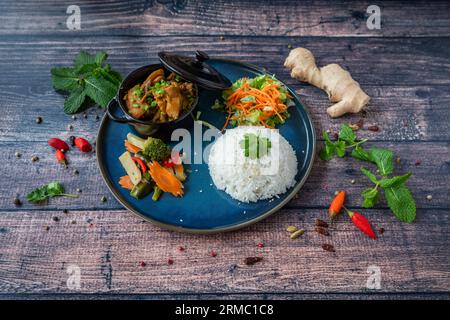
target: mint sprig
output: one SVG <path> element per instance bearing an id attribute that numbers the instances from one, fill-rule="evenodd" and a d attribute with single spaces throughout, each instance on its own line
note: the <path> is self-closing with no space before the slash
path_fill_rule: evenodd
<path id="1" fill-rule="evenodd" d="M 102 107 L 106 107 L 110 100 L 115 96 L 122 77 L 119 73 L 111 69 L 110 65 L 105 63 L 108 56 L 107 53 L 102 51 L 92 55 L 82 49 L 75 58 L 73 67 L 60 67 L 51 69 L 52 81 L 53 87 L 57 90 L 67 91 L 69 94 L 64 103 L 64 111 L 70 114 L 79 112 L 88 97 L 91 100 L 96 104 Z"/>
<path id="2" fill-rule="evenodd" d="M 361 144 L 367 141 L 367 139 L 362 140 L 358 142 L 356 136 L 352 129 L 346 124 L 342 124 L 340 130 L 337 140 L 331 141 L 330 137 L 326 131 L 323 132 L 323 137 L 325 144 L 324 148 L 320 151 L 319 155 L 321 159 L 327 161 L 332 159 L 335 154 L 339 157 L 344 157 L 347 149 L 354 148 L 358 148 L 360 144 Z"/>
<path id="3" fill-rule="evenodd" d="M 368 169 L 361 167 L 361 172 L 375 185 L 371 188 L 367 188 L 363 190 L 362 195 L 363 200 L 362 205 L 365 208 L 372 208 L 378 203 L 382 190 L 388 205 L 392 212 L 400 221 L 407 222 L 413 222 L 416 216 L 416 205 L 411 192 L 405 184 L 407 180 L 411 177 L 411 173 L 407 173 L 399 176 L 391 176 L 394 170 L 394 154 L 390 149 L 373 147 L 368 150 L 364 149 L 361 145 L 368 139 L 358 140 L 353 130 L 346 124 L 342 124 L 339 133 L 337 140 L 331 141 L 327 132 L 323 132 L 324 143 L 324 147 L 319 154 L 321 159 L 327 161 L 332 159 L 335 155 L 339 157 L 344 157 L 347 149 L 351 149 L 350 156 L 363 161 L 375 164 L 381 177 L 380 179 Z"/>
<path id="4" fill-rule="evenodd" d="M 372 188 L 365 189 L 362 194 L 363 198 L 363 202 L 362 206 L 365 208 L 372 208 L 377 202 L 379 198 L 378 187 L 382 188 L 389 207 L 394 214 L 400 221 L 407 222 L 413 222 L 416 216 L 416 205 L 411 193 L 407 186 L 405 184 L 412 174 L 410 172 L 406 174 L 378 180 L 376 176 L 366 168 L 360 167 L 361 170 L 375 186 Z"/>

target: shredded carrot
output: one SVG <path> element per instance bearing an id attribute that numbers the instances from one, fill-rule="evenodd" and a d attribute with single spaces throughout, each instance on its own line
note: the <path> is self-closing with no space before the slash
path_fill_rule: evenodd
<path id="1" fill-rule="evenodd" d="M 129 190 L 133 189 L 134 186 L 132 182 L 131 181 L 130 177 L 127 175 L 125 176 L 120 177 L 119 181 L 119 185 L 124 188 Z"/>
<path id="2" fill-rule="evenodd" d="M 124 143 L 126 150 L 130 152 L 131 153 L 136 153 L 142 150 L 136 146 L 135 146 L 128 141 L 126 140 L 125 139 Z"/>
<path id="3" fill-rule="evenodd" d="M 265 121 L 273 116 L 278 116 L 282 122 L 286 118 L 281 114 L 287 110 L 287 106 L 281 99 L 280 87 L 278 83 L 272 83 L 267 85 L 261 89 L 257 89 L 250 86 L 246 78 L 241 86 L 228 96 L 226 100 L 226 110 L 228 111 L 228 115 L 222 130 L 223 132 L 232 118 L 233 112 L 236 116 L 235 110 L 239 111 L 236 119 L 233 120 L 245 121 L 245 117 L 255 110 L 260 110 L 261 114 L 258 120 L 259 124 L 271 128 Z M 249 96 L 253 96 L 254 100 L 242 101 L 242 99 Z M 286 95 L 290 98 L 292 96 Z"/>
<path id="4" fill-rule="evenodd" d="M 182 183 L 178 180 L 174 174 L 165 168 L 160 165 L 157 161 L 154 161 L 149 164 L 150 174 L 153 180 L 159 188 L 165 192 L 168 192 L 175 196 L 183 196 L 183 187 Z"/>

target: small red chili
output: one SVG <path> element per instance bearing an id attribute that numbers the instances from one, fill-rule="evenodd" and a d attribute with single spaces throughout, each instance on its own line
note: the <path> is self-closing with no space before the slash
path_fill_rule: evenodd
<path id="1" fill-rule="evenodd" d="M 185 249 L 183 246 L 179 246 L 178 249 L 181 253 L 182 252 L 186 250 Z"/>
<path id="2" fill-rule="evenodd" d="M 263 248 L 264 246 L 264 244 L 262 243 L 258 243 L 257 246 L 259 248 Z"/>
<path id="3" fill-rule="evenodd" d="M 331 219 L 335 218 L 340 212 L 344 204 L 345 199 L 345 195 L 346 195 L 345 191 L 342 191 L 338 192 L 334 199 L 332 201 L 329 208 L 329 215 Z"/>
<path id="4" fill-rule="evenodd" d="M 216 257 L 217 256 L 217 252 L 213 251 L 211 251 L 211 255 L 212 257 Z"/>
<path id="5" fill-rule="evenodd" d="M 137 157 L 132 157 L 132 160 L 139 165 L 139 168 L 140 166 L 142 172 L 145 173 L 147 171 L 147 167 L 143 160 Z"/>
<path id="6" fill-rule="evenodd" d="M 90 152 L 92 149 L 92 147 L 90 143 L 85 139 L 80 137 L 76 137 L 74 140 L 75 145 L 83 152 Z"/>
<path id="7" fill-rule="evenodd" d="M 143 261 L 140 261 L 139 264 L 141 267 L 145 267 L 146 265 L 147 264 Z"/>
<path id="8" fill-rule="evenodd" d="M 163 161 L 163 166 L 167 168 L 173 168 L 176 164 L 173 162 L 171 157 L 167 158 L 167 159 Z"/>
<path id="9" fill-rule="evenodd" d="M 52 147 L 59 150 L 63 150 L 65 151 L 69 150 L 69 148 L 68 144 L 64 141 L 58 138 L 51 138 L 48 140 L 48 144 Z"/>
<path id="10" fill-rule="evenodd" d="M 174 263 L 174 260 L 169 258 L 167 262 L 170 266 L 171 265 Z"/>
<path id="11" fill-rule="evenodd" d="M 181 160 L 180 155 L 178 152 L 173 152 L 170 157 L 164 160 L 163 162 L 163 166 L 167 168 L 171 168 L 178 164 L 181 164 Z"/>
<path id="12" fill-rule="evenodd" d="M 370 238 L 375 239 L 377 238 L 375 233 L 373 229 L 370 224 L 369 220 L 361 214 L 357 212 L 353 212 L 345 208 L 348 214 L 355 226 L 356 226 L 363 232 L 369 236 Z"/>
<path id="13" fill-rule="evenodd" d="M 68 163 L 65 155 L 61 150 L 62 149 L 57 149 L 55 154 L 56 160 L 57 158 L 58 163 L 63 164 L 65 166 L 67 166 Z"/>

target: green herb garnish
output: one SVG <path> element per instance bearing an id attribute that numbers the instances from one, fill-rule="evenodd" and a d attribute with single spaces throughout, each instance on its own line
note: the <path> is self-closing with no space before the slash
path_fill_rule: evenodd
<path id="1" fill-rule="evenodd" d="M 77 197 L 80 195 L 76 194 L 68 194 L 64 193 L 64 189 L 60 182 L 54 181 L 33 190 L 27 196 L 27 200 L 31 202 L 41 202 L 51 197 L 60 196 L 73 197 Z"/>
<path id="2" fill-rule="evenodd" d="M 240 148 L 244 149 L 244 153 L 245 157 L 249 157 L 249 158 L 254 160 L 262 157 L 268 154 L 269 150 L 271 147 L 271 142 L 268 138 L 256 136 L 254 133 L 244 134 L 244 139 L 240 141 Z"/>
<path id="3" fill-rule="evenodd" d="M 325 147 L 320 151 L 319 155 L 321 159 L 326 161 L 332 159 L 335 154 L 339 157 L 344 157 L 345 155 L 346 149 L 353 148 L 357 149 L 359 145 L 367 141 L 367 139 L 364 139 L 358 142 L 355 134 L 351 128 L 346 124 L 342 124 L 340 130 L 339 135 L 337 140 L 333 142 L 326 131 L 323 132 L 323 138 L 325 142 Z M 360 148 L 357 150 L 362 150 Z"/>
<path id="4" fill-rule="evenodd" d="M 108 55 L 104 52 L 99 52 L 95 55 L 92 55 L 87 52 L 82 50 L 75 58 L 73 67 L 66 67 L 52 68 L 51 71 L 53 87 L 58 90 L 67 91 L 69 94 L 64 103 L 64 111 L 70 114 L 78 112 L 86 100 L 86 98 L 90 98 L 94 103 L 105 108 L 110 101 L 116 94 L 117 90 L 122 78 L 119 73 L 111 69 L 110 65 L 104 63 Z"/>
<path id="5" fill-rule="evenodd" d="M 326 161 L 332 159 L 334 155 L 341 157 L 345 156 L 346 149 L 352 149 L 350 155 L 352 157 L 364 161 L 372 163 L 377 167 L 381 180 L 368 169 L 361 167 L 361 171 L 374 185 L 374 187 L 363 190 L 362 195 L 363 201 L 362 206 L 365 208 L 371 208 L 376 205 L 380 197 L 380 189 L 382 189 L 388 205 L 392 212 L 400 221 L 407 222 L 413 222 L 416 216 L 416 206 L 415 201 L 409 189 L 405 184 L 411 175 L 411 173 L 398 176 L 389 176 L 393 173 L 394 167 L 394 154 L 391 150 L 384 148 L 378 148 L 374 147 L 366 150 L 361 146 L 368 139 L 358 140 L 352 129 L 346 124 L 342 124 L 337 140 L 331 141 L 327 133 L 323 132 L 324 143 L 324 147 L 320 152 L 320 158 Z"/>

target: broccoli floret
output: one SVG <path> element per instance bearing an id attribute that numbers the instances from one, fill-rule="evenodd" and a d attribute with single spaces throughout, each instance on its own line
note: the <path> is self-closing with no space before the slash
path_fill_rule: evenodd
<path id="1" fill-rule="evenodd" d="M 149 137 L 144 143 L 144 147 L 142 151 L 143 155 L 149 160 L 154 161 L 161 161 L 166 159 L 170 156 L 171 152 L 171 150 L 169 146 L 164 143 L 161 139 Z"/>

